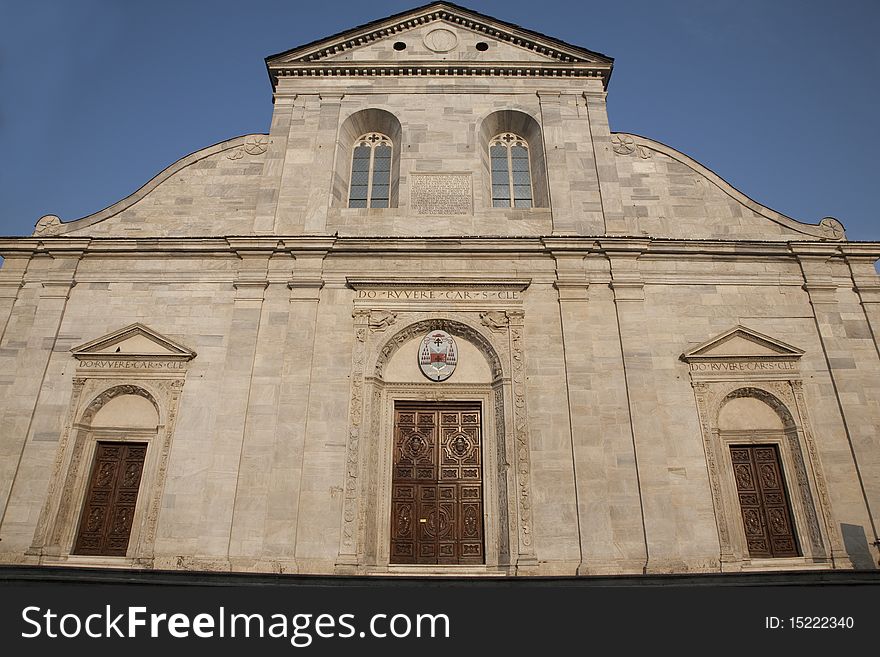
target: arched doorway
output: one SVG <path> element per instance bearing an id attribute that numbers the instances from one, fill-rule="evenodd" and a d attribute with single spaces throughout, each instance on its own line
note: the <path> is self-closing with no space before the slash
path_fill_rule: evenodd
<path id="1" fill-rule="evenodd" d="M 794 423 L 786 408 L 777 403 L 775 409 L 756 391 L 744 390 L 741 396 L 731 396 L 726 399 L 719 412 L 718 425 L 722 440 L 728 447 L 748 554 L 752 558 L 796 557 L 801 554 L 797 536 L 780 448 L 785 443 L 786 431 L 794 428 Z"/>
<path id="2" fill-rule="evenodd" d="M 724 492 L 720 504 L 719 525 L 722 547 L 722 558 L 745 567 L 778 567 L 782 562 L 792 565 L 827 562 L 832 551 L 833 525 L 827 517 L 831 510 L 816 503 L 824 493 L 819 488 L 818 463 L 808 459 L 803 443 L 807 439 L 801 422 L 791 409 L 795 406 L 783 386 L 776 386 L 772 392 L 759 382 L 746 385 L 726 385 L 718 390 L 710 412 L 713 441 L 720 475 L 719 486 Z"/>
<path id="3" fill-rule="evenodd" d="M 506 375 L 500 354 L 490 337 L 466 322 L 444 319 L 413 322 L 377 344 L 375 359 L 366 372 L 364 396 L 369 408 L 364 418 L 373 440 L 367 446 L 367 496 L 371 505 L 364 517 L 366 564 L 381 569 L 398 566 L 448 567 L 457 565 L 503 568 L 510 564 L 509 466 L 513 459 L 506 426 L 505 400 L 510 394 L 511 380 Z M 419 368 L 419 347 L 424 336 L 434 330 L 443 330 L 454 337 L 458 352 L 455 372 L 442 382 L 428 379 Z"/>

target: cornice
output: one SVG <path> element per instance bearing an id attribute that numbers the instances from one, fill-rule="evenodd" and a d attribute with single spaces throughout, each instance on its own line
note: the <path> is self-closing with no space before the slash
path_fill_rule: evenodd
<path id="1" fill-rule="evenodd" d="M 880 258 L 880 242 L 823 242 L 688 240 L 625 236 L 386 236 L 340 237 L 333 235 L 244 235 L 217 237 L 91 237 L 87 238 L 49 237 L 0 237 L 0 254 L 4 257 L 30 257 L 35 256 L 68 257 L 93 255 L 131 257 L 150 257 L 177 254 L 205 255 L 248 252 L 335 254 L 346 255 L 362 253 L 405 253 L 413 256 L 436 253 L 511 253 L 553 254 L 558 252 L 587 253 L 634 253 L 646 258 L 677 254 L 742 257 L 839 257 Z"/>
<path id="2" fill-rule="evenodd" d="M 610 69 L 585 63 L 491 62 L 468 63 L 464 62 L 414 62 L 403 65 L 398 63 L 354 62 L 328 62 L 320 65 L 286 65 L 272 68 L 273 82 L 277 85 L 278 78 L 293 77 L 320 78 L 349 77 L 463 77 L 573 78 L 596 78 L 603 80 L 603 86 L 607 85 L 607 79 Z"/>

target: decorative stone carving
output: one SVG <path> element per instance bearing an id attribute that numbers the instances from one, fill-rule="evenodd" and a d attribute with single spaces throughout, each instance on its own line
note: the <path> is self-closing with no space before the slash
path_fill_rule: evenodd
<path id="1" fill-rule="evenodd" d="M 171 433 L 167 424 L 167 414 L 162 412 L 169 407 L 168 393 L 170 389 L 170 381 L 124 383 L 107 387 L 108 381 L 100 379 L 85 379 L 79 398 L 71 400 L 71 407 L 75 408 L 80 399 L 92 399 L 82 411 L 73 413 L 81 418 L 75 425 L 75 436 L 72 446 L 66 436 L 59 448 L 50 489 L 57 491 L 58 484 L 63 481 L 56 511 L 50 519 L 53 500 L 51 492 L 44 509 L 47 519 L 46 537 L 50 546 L 60 547 L 62 551 L 69 550 L 76 516 L 76 504 L 78 485 L 89 474 L 83 460 L 90 437 L 90 424 L 98 410 L 114 398 L 123 395 L 135 395 L 143 397 L 152 403 L 160 418 L 166 418 L 166 425 L 160 427 L 159 443 L 152 446 L 160 448 L 160 454 L 167 446 L 170 450 Z M 142 483 L 142 492 L 147 501 L 147 528 L 156 521 L 164 483 L 164 469 L 162 475 Z M 148 532 L 141 541 L 137 557 L 151 556 L 153 535 Z M 31 548 L 38 550 L 44 547 L 45 541 L 39 541 L 39 531 Z M 63 469 L 64 455 L 71 452 L 67 469 Z"/>
<path id="2" fill-rule="evenodd" d="M 789 473 L 795 484 L 790 492 L 793 502 L 801 511 L 800 542 L 805 556 L 815 562 L 822 562 L 835 550 L 836 532 L 830 506 L 823 499 L 824 482 L 808 419 L 804 412 L 805 404 L 797 395 L 804 394 L 797 361 L 804 352 L 783 342 L 743 327 L 734 328 L 686 352 L 681 358 L 689 363 L 706 456 L 713 502 L 715 508 L 723 563 L 749 559 L 746 545 L 739 554 L 734 541 L 737 513 L 730 517 L 724 509 L 734 510 L 739 501 L 726 498 L 724 480 L 733 482 L 735 475 L 727 451 L 729 445 L 749 437 L 738 432 L 727 435 L 719 430 L 718 419 L 721 409 L 729 400 L 739 398 L 756 398 L 767 404 L 778 416 L 783 427 L 776 436 L 766 431 L 760 432 L 760 438 L 779 445 L 781 453 L 786 454 Z M 819 492 L 819 506 L 814 502 L 813 489 Z M 825 521 L 825 534 L 821 529 L 820 512 Z M 811 467 L 806 467 L 805 452 L 809 455 Z M 752 355 L 745 355 L 753 347 Z"/>
<path id="3" fill-rule="evenodd" d="M 518 507 L 519 527 L 519 556 L 528 558 L 533 556 L 532 537 L 532 526 L 530 450 L 528 432 L 528 417 L 525 393 L 525 379 L 523 334 L 524 314 L 520 311 L 509 312 L 512 372 L 513 412 L 513 423 L 515 446 L 517 486 L 519 503 Z"/>
<path id="4" fill-rule="evenodd" d="M 446 380 L 454 373 L 458 359 L 458 350 L 454 338 L 445 331 L 434 329 L 424 336 L 421 342 L 418 353 L 418 361 L 420 369 L 424 375 L 432 381 L 441 382 Z"/>
<path id="5" fill-rule="evenodd" d="M 375 310 L 370 312 L 369 319 L 369 326 L 371 330 L 379 332 L 383 331 L 395 323 L 397 317 L 397 313 L 383 310 Z"/>
<path id="6" fill-rule="evenodd" d="M 629 135 L 614 134 L 611 139 L 613 151 L 619 155 L 629 155 L 635 153 L 642 159 L 650 159 L 653 155 L 653 151 L 642 145 L 636 144 L 634 138 Z"/>
<path id="7" fill-rule="evenodd" d="M 631 136 L 615 134 L 611 139 L 613 149 L 615 153 L 622 155 L 629 155 L 635 151 L 635 144 L 634 140 Z"/>
<path id="8" fill-rule="evenodd" d="M 95 414 L 108 402 L 115 397 L 123 395 L 134 395 L 143 397 L 152 403 L 156 409 L 157 414 L 161 414 L 159 407 L 152 395 L 142 387 L 138 385 L 118 385 L 106 390 L 96 397 L 91 402 L 83 413 L 80 421 L 85 424 L 90 424 Z"/>
<path id="9" fill-rule="evenodd" d="M 250 155 L 257 155 L 265 153 L 267 151 L 270 141 L 266 136 L 256 136 L 255 137 L 251 137 L 246 140 L 243 148 L 246 153 Z"/>
<path id="10" fill-rule="evenodd" d="M 486 356 L 489 361 L 494 378 L 502 377 L 502 367 L 496 351 L 484 336 L 466 324 L 446 319 L 438 319 L 434 320 L 425 320 L 411 324 L 394 335 L 384 346 L 380 352 L 375 368 L 375 375 L 381 377 L 384 366 L 390 358 L 400 347 L 411 339 L 432 330 L 443 330 L 462 337 L 476 345 Z"/>
<path id="11" fill-rule="evenodd" d="M 33 235 L 35 237 L 50 236 L 59 234 L 62 225 L 59 217 L 55 215 L 45 215 L 37 221 Z"/>
<path id="12" fill-rule="evenodd" d="M 254 136 L 247 139 L 242 146 L 231 149 L 226 152 L 227 159 L 232 160 L 238 160 L 243 158 L 245 154 L 253 156 L 260 155 L 267 151 L 270 140 L 264 136 Z"/>
<path id="13" fill-rule="evenodd" d="M 41 512 L 30 550 L 30 554 L 64 556 L 71 550 L 79 503 L 88 475 L 89 465 L 84 462 L 97 439 L 91 427 L 97 412 L 117 396 L 132 395 L 142 397 L 151 403 L 158 419 L 156 430 L 142 429 L 140 438 L 149 443 L 139 496 L 137 524 L 142 529 L 128 550 L 135 563 L 151 563 L 157 523 L 178 407 L 188 361 L 196 356 L 195 352 L 141 324 L 133 324 L 70 350 L 77 363 L 67 415 L 50 478 L 47 499 Z M 130 439 L 130 430 L 125 430 L 117 439 Z"/>
<path id="14" fill-rule="evenodd" d="M 458 39 L 455 33 L 450 30 L 443 28 L 437 28 L 428 32 L 423 39 L 424 46 L 433 52 L 440 53 L 448 52 L 455 48 L 458 43 Z"/>
<path id="15" fill-rule="evenodd" d="M 509 320 L 506 313 L 502 311 L 489 311 L 480 314 L 481 323 L 489 328 L 494 332 L 498 333 L 502 333 L 506 331 L 509 324 Z"/>
<path id="16" fill-rule="evenodd" d="M 150 497 L 147 512 L 145 548 L 148 552 L 147 556 L 152 557 L 161 503 L 161 495 L 166 478 L 171 445 L 171 438 L 174 432 L 181 393 L 184 383 L 182 379 L 175 379 L 168 382 L 160 382 L 160 386 L 163 390 L 167 390 L 168 400 L 168 411 L 165 426 L 165 434 L 167 438 L 161 442 L 156 478 L 155 494 Z"/>
<path id="17" fill-rule="evenodd" d="M 807 451 L 825 525 L 825 530 L 831 541 L 831 555 L 835 563 L 849 564 L 849 559 L 842 538 L 834 521 L 829 493 L 825 476 L 819 457 L 803 389 L 803 382 L 799 380 L 790 381 L 795 406 L 802 421 L 802 435 L 803 441 L 807 446 Z"/>
<path id="18" fill-rule="evenodd" d="M 843 226 L 839 220 L 829 216 L 822 219 L 819 224 L 824 239 L 833 240 L 841 240 L 845 239 L 845 231 Z"/>
<path id="19" fill-rule="evenodd" d="M 724 507 L 718 461 L 719 456 L 716 452 L 717 436 L 717 429 L 713 432 L 706 410 L 708 406 L 710 389 L 707 383 L 693 383 L 695 392 L 700 423 L 703 437 L 704 449 L 706 455 L 710 481 L 710 486 L 717 517 L 722 561 L 734 559 L 731 553 L 727 519 Z"/>
<path id="20" fill-rule="evenodd" d="M 506 457 L 507 450 L 506 445 L 506 435 L 504 404 L 504 391 L 501 385 L 495 387 L 495 422 L 498 468 L 498 506 L 502 519 L 499 535 L 499 556 L 503 561 L 509 559 L 510 552 L 509 543 L 509 528 L 507 520 L 510 516 L 508 505 L 510 504 L 507 481 L 509 468 L 509 464 Z"/>
<path id="21" fill-rule="evenodd" d="M 365 310 L 356 310 L 353 314 L 355 326 L 355 339 L 352 354 L 352 358 L 349 415 L 349 434 L 347 443 L 342 530 L 342 545 L 341 556 L 356 557 L 355 537 L 356 539 L 359 499 L 359 467 L 361 428 L 364 402 L 363 397 L 365 348 L 370 312 Z"/>
<path id="22" fill-rule="evenodd" d="M 388 337 L 370 329 L 369 322 L 374 309 L 362 308 L 354 311 L 354 338 L 348 438 L 346 448 L 346 471 L 343 490 L 343 516 L 336 572 L 350 572 L 376 564 L 381 568 L 388 558 L 388 546 L 382 541 L 385 531 L 375 532 L 389 521 L 391 511 L 380 503 L 389 495 L 390 479 L 389 465 L 382 455 L 383 446 L 374 440 L 391 426 L 385 395 L 405 389 L 409 399 L 444 401 L 449 399 L 449 389 L 438 390 L 435 383 L 385 383 L 382 379 L 384 367 L 401 346 L 410 340 L 423 337 L 428 331 L 441 329 L 458 338 L 466 339 L 483 353 L 492 371 L 491 391 L 483 404 L 494 404 L 494 428 L 492 432 L 496 445 L 489 460 L 494 487 L 491 491 L 492 499 L 498 502 L 497 521 L 486 535 L 486 547 L 493 546 L 491 563 L 509 565 L 517 555 L 526 555 L 526 564 L 534 560 L 533 551 L 530 486 L 517 469 L 530 476 L 529 462 L 523 460 L 522 448 L 528 452 L 528 432 L 525 426 L 520 427 L 519 442 L 508 442 L 508 436 L 514 436 L 512 413 L 504 413 L 515 397 L 521 405 L 520 425 L 525 417 L 525 394 L 523 385 L 513 396 L 511 380 L 504 378 L 512 368 L 509 356 L 509 334 L 499 341 L 490 338 L 472 325 L 479 321 L 479 312 L 473 311 L 461 315 L 465 321 L 426 317 L 420 313 L 398 313 L 395 324 L 405 317 L 415 320 Z M 476 393 L 486 394 L 486 384 L 464 383 L 454 387 L 472 397 Z M 517 544 L 529 546 L 517 551 L 511 541 L 517 529 L 521 538 Z M 379 505 L 365 504 L 363 499 L 380 500 Z M 522 346 L 521 333 L 517 340 L 518 349 Z M 512 470 L 509 462 L 517 463 Z M 516 525 L 509 524 L 516 517 Z"/>
<path id="23" fill-rule="evenodd" d="M 63 483 L 62 471 L 63 463 L 63 456 L 67 451 L 77 412 L 86 382 L 86 378 L 76 377 L 72 379 L 72 393 L 67 415 L 50 477 L 46 501 L 39 518 L 29 553 L 38 555 L 47 541 L 47 536 L 50 529 L 49 525 L 50 517 L 57 514 L 59 499 L 58 489 Z"/>

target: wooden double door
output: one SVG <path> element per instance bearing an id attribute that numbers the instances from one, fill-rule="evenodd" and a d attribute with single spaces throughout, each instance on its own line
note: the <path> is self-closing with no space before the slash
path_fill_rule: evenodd
<path id="1" fill-rule="evenodd" d="M 799 556 L 798 547 L 794 531 L 791 511 L 786 490 L 777 446 L 772 444 L 762 445 L 731 445 L 730 450 L 749 555 L 754 558 Z"/>
<path id="2" fill-rule="evenodd" d="M 483 564 L 484 556 L 481 416 L 480 405 L 445 403 L 415 405 L 398 403 L 395 407 L 391 519 L 391 543 L 390 560 L 392 564 Z"/>
<path id="3" fill-rule="evenodd" d="M 92 471 L 73 552 L 82 555 L 126 556 L 147 448 L 147 443 L 121 442 L 102 442 L 97 443 Z"/>

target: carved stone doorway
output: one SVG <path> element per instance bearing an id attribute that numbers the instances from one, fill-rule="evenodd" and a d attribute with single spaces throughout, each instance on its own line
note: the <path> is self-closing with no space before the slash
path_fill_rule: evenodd
<path id="1" fill-rule="evenodd" d="M 390 560 L 392 564 L 481 564 L 485 563 L 484 544 L 482 467 L 481 409 L 479 404 L 462 402 L 418 403 L 396 402 L 394 412 L 394 430 Z"/>

